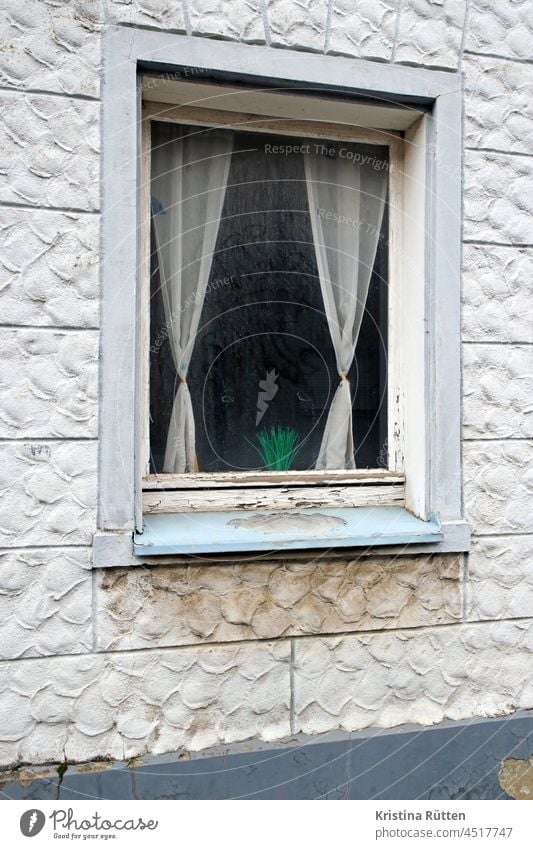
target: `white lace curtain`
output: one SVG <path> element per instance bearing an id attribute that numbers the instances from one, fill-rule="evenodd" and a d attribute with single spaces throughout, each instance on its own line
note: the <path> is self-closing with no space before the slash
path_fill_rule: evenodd
<path id="1" fill-rule="evenodd" d="M 195 424 L 191 398 L 186 378 L 198 328 L 213 258 L 227 184 L 234 135 L 227 132 L 197 132 L 175 127 L 169 140 L 153 150 L 152 163 L 152 214 L 167 332 L 179 382 L 174 400 L 167 440 L 163 468 L 163 473 L 183 473 L 196 471 Z"/>
<path id="2" fill-rule="evenodd" d="M 304 156 L 309 208 L 320 283 L 328 325 L 336 357 L 337 368 L 340 379 L 327 418 L 316 465 L 317 469 L 355 469 L 350 383 L 347 375 L 353 360 L 364 311 L 379 238 L 387 191 L 387 175 L 385 170 L 375 170 L 352 159 L 331 158 L 318 154 L 309 154 Z"/>

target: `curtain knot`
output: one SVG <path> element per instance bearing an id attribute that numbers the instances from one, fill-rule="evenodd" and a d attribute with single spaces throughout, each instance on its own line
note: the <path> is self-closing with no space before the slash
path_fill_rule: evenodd
<path id="1" fill-rule="evenodd" d="M 180 377 L 180 383 L 186 385 L 187 383 L 186 377 Z"/>
<path id="2" fill-rule="evenodd" d="M 341 381 L 345 381 L 349 382 L 349 379 L 345 373 L 341 373 L 340 377 Z"/>

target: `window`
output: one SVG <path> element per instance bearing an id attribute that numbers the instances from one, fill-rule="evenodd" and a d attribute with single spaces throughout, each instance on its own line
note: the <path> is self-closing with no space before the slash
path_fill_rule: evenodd
<path id="1" fill-rule="evenodd" d="M 169 512 L 191 504 L 191 489 L 226 485 L 226 506 L 239 507 L 261 498 L 268 507 L 279 508 L 281 492 L 260 487 L 284 482 L 286 504 L 331 506 L 333 495 L 345 507 L 373 503 L 378 491 L 380 504 L 403 505 L 403 469 L 389 468 L 389 395 L 388 376 L 389 296 L 389 257 L 398 207 L 391 213 L 389 196 L 398 196 L 402 140 L 396 132 L 363 130 L 353 125 L 289 119 L 295 96 L 258 90 L 189 83 L 179 85 L 178 97 L 185 101 L 177 107 L 157 102 L 157 95 L 168 90 L 168 79 L 151 76 L 144 113 L 146 198 L 149 257 L 142 312 L 149 349 L 145 403 L 145 514 Z M 390 435 L 397 444 L 401 437 L 397 418 Z M 345 485 L 339 494 L 326 485 L 334 480 Z M 281 116 L 256 115 L 274 106 Z M 254 491 L 241 489 L 253 479 Z M 194 502 L 202 509 L 202 494 Z"/>
<path id="2" fill-rule="evenodd" d="M 110 38 L 104 159 L 107 169 L 104 249 L 103 417 L 99 538 L 95 541 L 96 565 L 119 565 L 147 557 L 198 552 L 332 546 L 420 544 L 426 550 L 463 550 L 468 530 L 461 518 L 458 431 L 458 231 L 452 219 L 456 202 L 436 153 L 448 149 L 447 169 L 457 168 L 459 147 L 444 138 L 444 115 L 449 135 L 458 127 L 453 103 L 456 75 L 425 72 L 413 83 L 406 69 L 371 68 L 372 63 L 281 54 L 275 82 L 250 73 L 261 66 L 264 49 L 209 42 L 210 71 L 197 61 L 168 68 L 173 53 L 164 34 L 135 32 L 132 44 L 118 31 Z M 193 60 L 203 41 L 171 37 Z M 345 82 L 356 68 L 360 84 L 350 89 Z M 434 237 L 449 228 L 446 246 Z M 383 94 L 383 71 L 393 92 Z M 131 74 L 138 74 L 135 95 Z"/>
<path id="3" fill-rule="evenodd" d="M 153 121 L 151 136 L 150 413 L 150 472 L 171 474 L 326 469 L 387 468 L 387 303 L 389 146 L 273 135 Z"/>

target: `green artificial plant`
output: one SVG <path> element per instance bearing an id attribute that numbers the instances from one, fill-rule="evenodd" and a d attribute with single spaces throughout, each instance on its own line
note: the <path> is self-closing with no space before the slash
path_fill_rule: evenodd
<path id="1" fill-rule="evenodd" d="M 298 451 L 298 432 L 291 428 L 276 426 L 269 429 L 264 428 L 256 434 L 259 446 L 247 440 L 261 455 L 266 471 L 286 471 L 290 469 Z"/>

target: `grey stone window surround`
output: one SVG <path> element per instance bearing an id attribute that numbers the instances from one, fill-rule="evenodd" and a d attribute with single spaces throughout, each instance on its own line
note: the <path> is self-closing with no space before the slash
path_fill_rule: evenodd
<path id="1" fill-rule="evenodd" d="M 153 561 L 133 555 L 133 533 L 140 520 L 140 473 L 138 465 L 138 443 L 140 431 L 139 344 L 137 319 L 139 299 L 140 210 L 139 197 L 141 150 L 140 125 L 141 96 L 136 77 L 140 70 L 208 69 L 215 78 L 278 84 L 284 81 L 296 86 L 335 90 L 351 96 L 419 107 L 427 111 L 425 247 L 424 272 L 425 362 L 423 366 L 424 423 L 422 432 L 426 443 L 424 482 L 427 513 L 440 519 L 442 541 L 408 546 L 410 552 L 465 551 L 469 549 L 470 527 L 462 518 L 460 427 L 460 322 L 462 90 L 461 74 L 269 48 L 125 27 L 111 27 L 107 30 L 103 100 L 103 250 L 100 443 L 97 532 L 94 537 L 93 566 L 98 567 L 134 565 Z M 400 551 L 406 547 L 376 547 L 372 551 Z M 257 74 L 268 68 L 268 77 Z"/>

